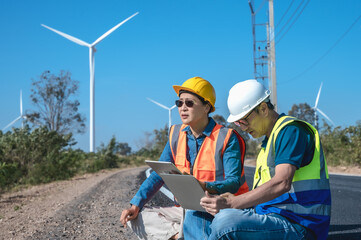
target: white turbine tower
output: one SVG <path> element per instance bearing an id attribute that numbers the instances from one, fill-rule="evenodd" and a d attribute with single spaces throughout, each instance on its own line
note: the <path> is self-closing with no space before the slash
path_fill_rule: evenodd
<path id="1" fill-rule="evenodd" d="M 314 109 L 315 119 L 315 125 L 316 129 L 318 128 L 317 119 L 317 111 L 330 122 L 334 125 L 335 125 L 333 121 L 322 111 L 317 107 L 318 105 L 318 103 L 322 87 L 323 86 L 323 82 L 322 81 L 316 98 L 315 105 L 312 109 Z"/>
<path id="2" fill-rule="evenodd" d="M 169 108 L 165 106 L 164 105 L 157 102 L 149 98 L 147 98 L 148 100 L 165 109 L 169 111 L 169 123 L 168 127 L 170 131 L 171 123 L 171 114 L 172 108 L 173 110 L 176 106 L 177 105 L 173 105 L 173 106 Z"/>
<path id="3" fill-rule="evenodd" d="M 95 50 L 96 52 L 95 46 L 105 38 L 119 27 L 132 18 L 139 13 L 137 11 L 136 13 L 132 15 L 115 26 L 109 30 L 97 39 L 97 40 L 90 44 L 79 39 L 54 29 L 43 24 L 40 25 L 66 38 L 71 41 L 76 43 L 82 46 L 85 46 L 89 48 L 89 55 L 90 75 L 90 152 L 94 152 L 95 138 L 95 127 L 94 118 L 95 114 L 94 103 L 94 84 L 95 80 L 94 75 L 94 56 Z"/>
<path id="4" fill-rule="evenodd" d="M 15 123 L 19 120 L 22 119 L 22 129 L 24 126 L 24 119 L 26 119 L 26 116 L 24 115 L 23 114 L 22 96 L 22 92 L 20 89 L 20 116 L 18 117 L 10 123 L 5 127 L 2 129 L 3 131 Z"/>

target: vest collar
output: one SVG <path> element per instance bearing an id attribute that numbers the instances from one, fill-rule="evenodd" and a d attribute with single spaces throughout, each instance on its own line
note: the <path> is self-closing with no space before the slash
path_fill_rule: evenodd
<path id="1" fill-rule="evenodd" d="M 212 131 L 216 124 L 216 122 L 212 119 L 214 118 L 208 117 L 209 122 L 205 129 L 202 133 L 204 135 L 208 137 L 211 135 Z M 188 134 L 192 134 L 190 127 L 191 126 L 186 126 L 182 131 L 188 132 L 186 133 Z"/>
<path id="2" fill-rule="evenodd" d="M 269 137 L 265 136 L 262 142 L 261 146 L 262 148 L 266 148 L 268 140 L 268 138 Z M 286 114 L 285 113 L 281 113 L 281 115 L 280 113 L 276 122 L 282 117 L 286 116 Z"/>

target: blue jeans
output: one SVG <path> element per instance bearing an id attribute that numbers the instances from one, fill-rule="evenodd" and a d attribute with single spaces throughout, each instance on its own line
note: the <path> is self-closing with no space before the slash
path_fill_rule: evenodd
<path id="1" fill-rule="evenodd" d="M 272 214 L 262 215 L 258 214 L 252 209 L 245 209 L 241 210 L 237 209 L 222 209 L 215 217 L 211 225 L 211 232 L 209 239 L 213 240 L 216 239 L 290 239 L 294 240 L 301 239 L 313 239 L 312 235 L 309 234 L 305 228 L 300 225 L 291 222 L 285 218 L 277 214 Z"/>
<path id="2" fill-rule="evenodd" d="M 186 211 L 183 228 L 184 238 L 186 240 L 200 240 L 207 239 L 211 232 L 210 226 L 214 218 L 211 214 L 204 212 L 197 211 L 191 210 L 186 210 Z"/>

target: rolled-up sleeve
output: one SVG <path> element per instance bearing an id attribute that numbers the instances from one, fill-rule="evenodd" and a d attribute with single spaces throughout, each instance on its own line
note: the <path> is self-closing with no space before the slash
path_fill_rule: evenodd
<path id="1" fill-rule="evenodd" d="M 241 179 L 240 179 L 242 171 L 243 166 L 241 160 L 241 154 L 244 149 L 240 149 L 239 141 L 235 133 L 232 133 L 230 138 L 225 149 L 223 156 L 223 160 L 224 174 L 225 180 L 219 181 L 210 182 L 206 182 L 206 188 L 216 190 L 219 194 L 227 192 L 233 193 L 237 192 L 241 185 Z"/>

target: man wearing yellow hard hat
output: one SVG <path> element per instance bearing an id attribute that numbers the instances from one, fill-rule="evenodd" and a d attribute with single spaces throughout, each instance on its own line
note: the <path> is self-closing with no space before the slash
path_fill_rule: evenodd
<path id="1" fill-rule="evenodd" d="M 209 239 L 327 239 L 330 221 L 331 205 L 331 197 L 327 165 L 323 152 L 319 134 L 316 128 L 309 123 L 284 114 L 278 114 L 269 99 L 270 93 L 263 85 L 255 80 L 248 80 L 235 84 L 229 92 L 228 103 L 230 114 L 227 120 L 240 126 L 242 130 L 257 138 L 264 137 L 259 155 L 258 155 L 252 190 L 240 196 L 235 196 L 231 194 L 225 194 L 220 196 L 208 195 L 201 199 L 201 205 L 210 213 L 215 215 Z"/>
<path id="2" fill-rule="evenodd" d="M 185 81 L 181 86 L 175 85 L 173 87 L 176 93 L 179 98 L 176 102 L 181 120 L 182 124 L 171 126 L 168 142 L 165 147 L 159 161 L 166 161 L 174 163 L 179 170 L 188 174 L 192 174 L 200 183 L 203 189 L 211 193 L 221 194 L 226 192 L 230 192 L 237 195 L 244 193 L 248 191 L 248 187 L 245 180 L 243 165 L 245 150 L 245 142 L 237 132 L 218 124 L 208 115 L 215 110 L 216 95 L 213 86 L 206 80 L 200 77 L 194 77 Z M 123 211 L 120 219 L 125 227 L 127 221 L 135 219 L 143 207 L 165 182 L 153 171 L 149 178 L 145 180 L 136 194 L 130 202 L 131 207 Z M 183 230 L 184 235 L 184 239 L 205 239 L 210 233 L 210 225 L 214 217 L 209 213 L 192 210 L 186 210 L 183 227 L 179 231 Z M 168 239 L 177 234 L 176 230 L 168 236 L 162 238 L 156 236 L 148 237 L 148 239 Z M 159 226 L 160 229 L 166 226 Z"/>

